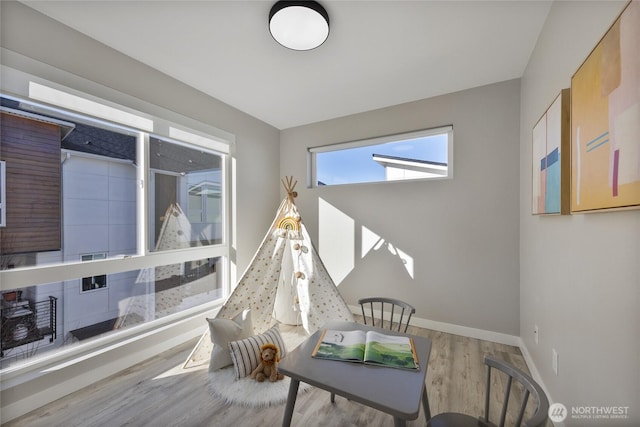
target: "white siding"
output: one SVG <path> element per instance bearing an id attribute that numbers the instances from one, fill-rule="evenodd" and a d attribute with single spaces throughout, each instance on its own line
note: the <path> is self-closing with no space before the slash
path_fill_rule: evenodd
<path id="1" fill-rule="evenodd" d="M 66 262 L 80 262 L 82 254 L 103 253 L 112 256 L 136 253 L 136 209 L 135 166 L 106 158 L 90 158 L 72 153 L 63 164 L 63 213 L 64 217 L 63 244 L 64 258 Z M 63 308 L 64 330 L 59 331 L 63 336 L 72 330 L 117 317 L 120 313 L 118 301 L 131 295 L 133 291 L 135 276 L 123 274 L 107 276 L 107 288 L 88 292 L 81 292 L 81 278 L 65 282 Z"/>

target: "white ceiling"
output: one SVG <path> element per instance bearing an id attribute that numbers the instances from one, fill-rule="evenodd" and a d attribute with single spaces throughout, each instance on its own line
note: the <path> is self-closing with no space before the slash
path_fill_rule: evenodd
<path id="1" fill-rule="evenodd" d="M 329 38 L 321 47 L 307 52 L 291 51 L 277 44 L 268 33 L 268 13 L 275 1 L 166 1 L 23 1 L 29 6 L 121 52 L 280 129 L 311 123 L 515 78 L 521 77 L 551 5 L 549 1 L 338 1 L 320 0 L 330 16 L 331 27 Z"/>

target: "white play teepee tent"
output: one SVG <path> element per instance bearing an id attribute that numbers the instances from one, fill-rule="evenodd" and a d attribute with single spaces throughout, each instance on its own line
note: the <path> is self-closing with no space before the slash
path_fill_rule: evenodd
<path id="1" fill-rule="evenodd" d="M 288 177 L 282 182 L 288 194 L 281 204 L 270 228 L 248 267 L 234 290 L 216 316 L 216 318 L 231 318 L 246 309 L 250 309 L 254 333 L 262 333 L 276 322 L 292 325 L 302 324 L 307 333 L 311 334 L 320 328 L 327 320 L 339 320 L 354 321 L 353 316 L 323 264 L 303 223 L 294 201 L 297 194 L 294 190 L 296 183 Z M 211 345 L 207 330 L 187 361 L 187 365 L 208 359 L 208 355 Z"/>

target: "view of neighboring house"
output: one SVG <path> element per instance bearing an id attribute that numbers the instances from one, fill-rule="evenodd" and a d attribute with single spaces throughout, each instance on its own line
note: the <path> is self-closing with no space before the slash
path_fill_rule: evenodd
<path id="1" fill-rule="evenodd" d="M 448 173 L 448 165 L 444 163 L 428 161 L 377 154 L 373 154 L 373 160 L 385 168 L 385 177 L 387 181 L 409 179 L 431 178 L 442 177 L 446 177 Z"/>
<path id="2" fill-rule="evenodd" d="M 6 178 L 2 183 L 6 189 L 6 225 L 0 228 L 1 269 L 7 269 L 46 264 L 88 262 L 138 254 L 137 231 L 137 182 L 136 136 L 81 123 L 75 123 L 28 111 L 15 101 L 2 98 L 2 138 L 0 146 L 0 159 L 4 163 Z M 15 359 L 89 338 L 119 328 L 155 319 L 221 296 L 216 277 L 216 258 L 149 269 L 98 275 L 20 289 L 14 301 L 7 295 L 2 302 L 3 366 Z M 153 198 L 149 248 L 154 249 L 185 247 L 221 240 L 220 217 L 220 161 L 215 170 L 205 170 L 204 163 L 211 165 L 215 155 L 198 153 L 199 163 L 184 157 L 187 148 L 152 138 Z M 45 312 L 35 305 L 42 301 L 52 304 L 51 312 Z M 53 323 L 45 336 L 41 323 L 50 319 Z M 18 301 L 23 309 L 17 311 Z"/>

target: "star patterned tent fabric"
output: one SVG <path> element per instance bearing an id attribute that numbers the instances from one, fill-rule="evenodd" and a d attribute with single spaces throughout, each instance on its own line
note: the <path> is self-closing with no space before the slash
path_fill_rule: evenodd
<path id="1" fill-rule="evenodd" d="M 354 321 L 353 316 L 322 262 L 302 221 L 294 201 L 296 194 L 293 190 L 294 185 L 288 180 L 284 184 L 288 194 L 279 207 L 276 217 L 254 257 L 232 293 L 218 313 L 215 318 L 231 318 L 246 309 L 250 309 L 254 333 L 258 334 L 265 331 L 276 322 L 296 325 L 301 324 L 309 335 L 313 333 L 329 320 Z M 208 329 L 187 361 L 187 365 L 208 360 L 211 346 Z"/>

